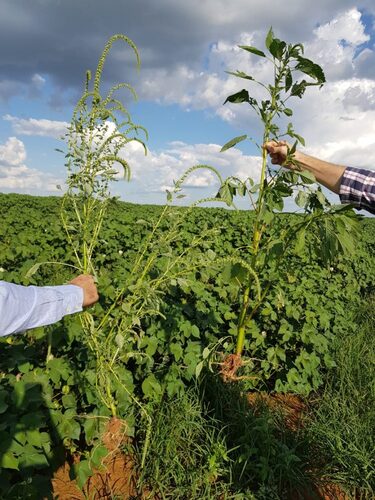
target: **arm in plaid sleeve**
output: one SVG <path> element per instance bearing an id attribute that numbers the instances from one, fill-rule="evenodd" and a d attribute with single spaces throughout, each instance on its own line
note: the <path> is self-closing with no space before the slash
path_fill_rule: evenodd
<path id="1" fill-rule="evenodd" d="M 364 169 L 349 167 L 347 167 L 344 172 L 341 181 L 339 193 L 340 199 L 342 203 L 349 203 L 359 209 L 364 209 L 375 215 L 375 171 Z"/>

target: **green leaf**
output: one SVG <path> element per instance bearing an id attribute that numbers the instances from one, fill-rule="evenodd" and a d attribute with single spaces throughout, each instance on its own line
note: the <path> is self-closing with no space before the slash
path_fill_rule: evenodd
<path id="1" fill-rule="evenodd" d="M 216 194 L 216 198 L 218 198 L 222 200 L 229 206 L 231 206 L 233 202 L 233 193 L 228 183 L 226 183 L 221 186 L 217 195 Z"/>
<path id="2" fill-rule="evenodd" d="M 192 325 L 191 332 L 192 337 L 197 338 L 199 339 L 200 337 L 200 332 L 199 328 L 195 325 Z"/>
<path id="3" fill-rule="evenodd" d="M 254 78 L 252 76 L 248 75 L 242 71 L 237 70 L 237 71 L 234 72 L 230 71 L 226 71 L 226 73 L 237 77 L 249 80 L 254 80 Z"/>
<path id="4" fill-rule="evenodd" d="M 181 359 L 183 352 L 181 345 L 176 343 L 171 343 L 169 347 L 170 349 L 171 354 L 173 355 L 176 361 L 178 361 Z"/>
<path id="5" fill-rule="evenodd" d="M 9 452 L 6 453 L 0 456 L 0 468 L 16 469 L 17 471 L 19 468 L 19 462 L 17 458 L 15 457 L 13 453 Z"/>
<path id="6" fill-rule="evenodd" d="M 38 270 L 42 263 L 36 263 L 31 267 L 25 275 L 25 278 L 28 279 L 34 275 Z"/>
<path id="7" fill-rule="evenodd" d="M 22 380 L 18 380 L 13 386 L 13 392 L 11 397 L 15 405 L 19 408 L 24 401 L 25 396 L 26 392 L 25 384 Z"/>
<path id="8" fill-rule="evenodd" d="M 304 228 L 298 232 L 295 244 L 294 250 L 297 255 L 302 255 L 305 248 L 305 240 L 306 232 Z"/>
<path id="9" fill-rule="evenodd" d="M 88 418 L 84 421 L 84 425 L 83 425 L 85 433 L 86 443 L 91 444 L 93 439 L 99 435 L 99 419 L 92 417 L 93 418 Z"/>
<path id="10" fill-rule="evenodd" d="M 104 458 L 108 455 L 109 451 L 108 450 L 105 446 L 99 445 L 94 448 L 90 455 L 90 457 L 91 465 L 97 468 L 101 466 L 103 458 Z"/>
<path id="11" fill-rule="evenodd" d="M 271 43 L 269 49 L 269 50 L 273 57 L 279 60 L 282 59 L 286 46 L 285 42 L 278 39 L 274 38 Z"/>
<path id="12" fill-rule="evenodd" d="M 204 361 L 200 361 L 196 366 L 195 371 L 195 377 L 198 378 L 199 378 L 199 377 L 204 365 L 203 362 Z"/>
<path id="13" fill-rule="evenodd" d="M 242 90 L 238 92 L 235 94 L 228 96 L 224 103 L 225 104 L 228 102 L 232 103 L 236 103 L 249 102 L 249 100 L 250 100 L 248 91 L 246 89 L 242 89 Z"/>
<path id="14" fill-rule="evenodd" d="M 207 359 L 211 352 L 209 348 L 207 347 L 205 347 L 203 351 L 202 356 L 203 360 Z"/>
<path id="15" fill-rule="evenodd" d="M 306 58 L 300 56 L 296 59 L 298 60 L 298 64 L 296 65 L 296 69 L 306 74 L 317 81 L 318 83 L 322 84 L 326 81 L 324 73 L 321 67 L 317 64 Z"/>
<path id="16" fill-rule="evenodd" d="M 57 426 L 59 432 L 63 438 L 75 439 L 78 440 L 81 432 L 81 428 L 80 424 L 68 415 L 69 410 L 67 410 L 63 416 L 61 423 Z"/>
<path id="17" fill-rule="evenodd" d="M 221 148 L 220 152 L 223 152 L 231 148 L 237 144 L 243 141 L 247 138 L 247 135 L 240 135 L 242 136 L 238 136 L 229 141 Z"/>
<path id="18" fill-rule="evenodd" d="M 285 76 L 285 92 L 287 92 L 289 91 L 291 87 L 293 82 L 292 77 L 291 71 L 288 69 Z"/>
<path id="19" fill-rule="evenodd" d="M 142 386 L 142 390 L 145 396 L 150 399 L 159 399 L 159 398 L 162 394 L 162 388 L 160 384 L 156 378 L 153 374 L 151 374 L 143 381 Z"/>
<path id="20" fill-rule="evenodd" d="M 77 406 L 76 398 L 75 398 L 74 394 L 67 394 L 62 397 L 62 403 L 64 407 L 64 408 L 68 409 L 69 408 L 76 408 Z"/>
<path id="21" fill-rule="evenodd" d="M 274 38 L 274 35 L 272 27 L 271 26 L 267 34 L 265 44 L 268 50 L 269 50 L 271 45 Z"/>
<path id="22" fill-rule="evenodd" d="M 41 435 L 39 431 L 40 430 L 29 430 L 27 431 L 26 432 L 26 438 L 29 444 L 30 444 L 37 447 L 41 447 L 42 443 Z"/>
<path id="23" fill-rule="evenodd" d="M 302 180 L 309 182 L 307 183 L 312 183 L 316 182 L 315 176 L 310 172 L 306 170 L 303 170 L 299 172 L 298 173 Z"/>
<path id="24" fill-rule="evenodd" d="M 84 460 L 74 465 L 74 469 L 75 477 L 77 481 L 78 487 L 82 489 L 85 484 L 86 484 L 87 480 L 93 473 L 92 469 L 88 460 Z"/>
<path id="25" fill-rule="evenodd" d="M 39 467 L 41 468 L 50 466 L 43 451 L 40 451 L 36 448 L 30 444 L 27 444 L 24 448 L 24 454 L 19 457 L 19 464 L 21 468 L 30 467 Z"/>
<path id="26" fill-rule="evenodd" d="M 293 111 L 289 108 L 284 108 L 283 111 L 286 116 L 288 116 L 288 117 L 293 115 Z"/>
<path id="27" fill-rule="evenodd" d="M 304 191 L 299 191 L 295 199 L 296 205 L 302 208 L 304 208 L 307 202 L 308 198 L 308 196 L 306 192 Z"/>
<path id="28" fill-rule="evenodd" d="M 262 57 L 266 57 L 265 53 L 262 51 L 256 48 L 256 47 L 244 45 L 240 45 L 239 48 L 240 48 L 254 54 Z"/>
<path id="29" fill-rule="evenodd" d="M 305 146 L 305 141 L 303 137 L 295 133 L 293 133 L 293 137 L 297 139 L 300 143 L 301 144 L 303 145 L 301 146 Z"/>
<path id="30" fill-rule="evenodd" d="M 308 85 L 306 81 L 304 80 L 300 81 L 302 82 L 297 82 L 293 84 L 290 95 L 292 96 L 296 96 L 300 98 L 302 98 L 303 95 Z"/>

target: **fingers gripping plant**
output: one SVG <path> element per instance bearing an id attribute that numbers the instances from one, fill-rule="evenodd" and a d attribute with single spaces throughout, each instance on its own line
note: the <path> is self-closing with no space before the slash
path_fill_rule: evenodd
<path id="1" fill-rule="evenodd" d="M 241 358 L 245 344 L 245 336 L 258 310 L 265 301 L 270 289 L 280 277 L 280 273 L 271 271 L 276 270 L 289 251 L 303 255 L 307 248 L 306 231 L 313 235 L 312 247 L 326 261 L 332 259 L 337 253 L 353 250 L 353 241 L 351 237 L 356 232 L 356 220 L 351 207 L 331 206 L 321 190 L 314 185 L 315 178 L 310 172 L 302 170 L 294 157 L 298 143 L 305 145 L 304 139 L 294 131 L 292 123 L 285 124 L 286 119 L 293 115 L 292 109 L 286 105 L 288 100 L 294 97 L 302 98 L 309 86 L 323 86 L 326 79 L 320 66 L 303 56 L 304 49 L 301 44 L 292 45 L 275 38 L 271 27 L 265 41 L 267 53 L 252 46 L 239 46 L 244 50 L 260 58 L 273 67 L 273 80 L 268 85 L 241 71 L 227 72 L 254 84 L 263 95 L 260 99 L 251 97 L 246 88 L 228 97 L 225 102 L 246 104 L 256 113 L 263 125 L 262 145 L 271 140 L 279 141 L 288 136 L 293 143 L 288 152 L 285 164 L 290 165 L 292 170 L 270 168 L 267 163 L 267 151 L 256 142 L 262 157 L 260 180 L 257 184 L 250 178 L 245 181 L 232 177 L 225 180 L 221 186 L 218 196 L 230 205 L 236 195 L 248 197 L 253 210 L 251 218 L 251 241 L 248 247 L 247 266 L 243 266 L 238 280 L 241 284 L 241 294 L 235 354 L 230 356 L 222 365 L 223 374 L 230 379 L 236 378 L 235 374 L 242 363 Z M 304 214 L 285 227 L 276 214 L 284 209 L 284 198 L 294 195 L 296 204 L 304 210 Z M 222 147 L 224 151 L 247 139 L 254 140 L 245 134 L 231 140 Z"/>
<path id="2" fill-rule="evenodd" d="M 100 58 L 92 84 L 91 72 L 87 70 L 84 91 L 74 110 L 72 120 L 66 135 L 67 148 L 66 165 L 68 173 L 67 184 L 68 188 L 63 198 L 61 213 L 62 222 L 74 254 L 79 271 L 96 275 L 95 262 L 95 253 L 110 199 L 110 183 L 117 180 L 119 166 L 123 171 L 125 179 L 130 180 L 130 168 L 122 153 L 127 144 L 133 141 L 139 142 L 147 153 L 144 143 L 138 136 L 140 132 L 147 138 L 147 131 L 142 127 L 133 123 L 129 113 L 116 95 L 119 90 L 126 89 L 136 98 L 135 90 L 127 83 L 120 83 L 114 86 L 103 96 L 101 92 L 101 83 L 103 68 L 111 47 L 115 41 L 123 41 L 133 49 L 138 69 L 140 64 L 139 54 L 134 43 L 124 35 L 118 33 L 109 39 Z M 86 340 L 97 361 L 97 376 L 95 381 L 99 396 L 112 413 L 116 416 L 116 407 L 111 380 L 111 355 L 102 347 L 105 339 L 107 345 L 112 340 L 112 335 L 106 336 L 114 331 L 114 325 L 109 325 L 110 314 L 105 314 L 101 321 L 96 321 L 91 313 L 86 311 L 80 316 Z M 116 300 L 110 310 L 118 305 Z M 114 347 L 110 343 L 111 353 Z"/>
<path id="3" fill-rule="evenodd" d="M 186 259 L 187 252 L 192 254 L 207 234 L 202 234 L 190 242 L 189 248 L 177 255 L 173 248 L 179 238 L 184 214 L 171 206 L 174 197 L 182 198 L 181 187 L 187 176 L 201 169 L 211 170 L 222 183 L 220 175 L 211 166 L 197 165 L 187 170 L 168 194 L 168 202 L 154 222 L 141 220 L 136 222 L 147 226 L 149 232 L 135 253 L 130 272 L 124 274 L 123 280 L 115 291 L 106 310 L 92 314 L 86 310 L 81 316 L 84 335 L 82 340 L 87 343 L 95 358 L 95 380 L 89 380 L 95 383 L 98 397 L 113 416 L 119 415 L 118 406 L 124 407 L 124 401 L 129 399 L 144 411 L 142 405 L 134 395 L 133 374 L 125 368 L 129 360 L 144 366 L 148 355 L 142 352 L 143 322 L 148 318 L 161 315 L 160 306 L 162 297 L 170 283 L 182 279 L 194 269 L 201 267 L 203 262 L 197 257 Z M 64 227 L 75 256 L 77 267 L 81 272 L 96 274 L 95 261 L 95 251 L 100 240 L 100 232 L 110 200 L 110 182 L 117 180 L 117 165 L 122 168 L 127 179 L 130 175 L 129 165 L 121 155 L 124 147 L 131 141 L 136 141 L 146 148 L 138 133 L 148 134 L 144 128 L 134 124 L 120 100 L 114 97 L 117 90 L 126 88 L 135 96 L 135 92 L 129 84 L 121 83 L 111 88 L 104 98 L 101 93 L 101 77 L 105 60 L 115 40 L 125 41 L 134 50 L 139 67 L 138 52 L 133 42 L 123 35 L 114 35 L 107 43 L 99 62 L 91 89 L 91 74 L 87 73 L 84 92 L 75 108 L 67 136 L 68 150 L 67 154 L 68 188 L 63 200 L 61 215 Z M 142 390 L 147 398 L 161 390 L 154 376 L 143 381 Z"/>

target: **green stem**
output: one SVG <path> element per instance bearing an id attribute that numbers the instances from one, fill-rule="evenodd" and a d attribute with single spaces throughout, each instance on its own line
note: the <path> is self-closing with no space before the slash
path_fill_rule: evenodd
<path id="1" fill-rule="evenodd" d="M 257 259 L 259 251 L 259 247 L 264 227 L 260 226 L 262 209 L 264 201 L 264 194 L 266 173 L 267 161 L 267 152 L 263 148 L 262 153 L 262 167 L 261 174 L 259 195 L 256 206 L 256 218 L 254 222 L 252 253 L 252 268 L 256 270 L 257 264 Z M 242 305 L 237 330 L 236 355 L 241 356 L 244 348 L 245 338 L 246 334 L 245 325 L 248 315 L 248 311 L 251 301 L 250 302 L 251 282 L 250 282 L 243 292 Z M 269 140 L 269 134 L 268 127 L 266 126 L 263 139 L 263 144 Z"/>

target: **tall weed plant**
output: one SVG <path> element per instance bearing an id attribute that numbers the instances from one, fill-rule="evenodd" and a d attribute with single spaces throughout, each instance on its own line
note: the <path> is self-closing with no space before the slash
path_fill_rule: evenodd
<path id="1" fill-rule="evenodd" d="M 276 320 L 285 312 L 285 289 L 293 281 L 294 272 L 292 256 L 302 259 L 311 252 L 319 255 L 323 266 L 335 260 L 337 256 L 354 252 L 354 242 L 359 230 L 356 217 L 350 206 L 332 205 L 315 182 L 314 176 L 303 169 L 295 159 L 294 154 L 298 145 L 305 145 L 304 139 L 295 131 L 292 123 L 288 121 L 294 114 L 289 102 L 294 98 L 301 99 L 309 88 L 316 86 L 320 88 L 325 83 L 325 76 L 321 67 L 304 56 L 303 44 L 290 44 L 275 37 L 271 27 L 265 41 L 265 51 L 252 46 L 239 46 L 250 55 L 260 59 L 259 64 L 270 67 L 273 77 L 270 83 L 259 81 L 257 77 L 238 70 L 228 72 L 251 86 L 258 97 L 252 97 L 246 88 L 228 97 L 225 103 L 246 105 L 257 116 L 263 128 L 263 133 L 260 143 L 246 134 L 234 138 L 223 146 L 224 151 L 246 140 L 256 143 L 261 156 L 260 179 L 258 183 L 250 178 L 244 181 L 235 177 L 228 177 L 221 186 L 218 195 L 230 205 L 236 196 L 247 198 L 253 211 L 249 223 L 251 227 L 247 248 L 241 250 L 242 261 L 229 263 L 228 277 L 238 283 L 240 308 L 237 323 L 235 353 L 225 359 L 221 366 L 222 375 L 228 380 L 243 380 L 244 376 L 240 373 L 245 364 L 250 365 L 250 371 L 266 374 L 281 366 L 289 367 L 287 384 L 279 389 L 298 385 L 302 393 L 311 390 L 311 380 L 308 373 L 317 368 L 326 352 L 324 347 L 317 358 L 316 349 L 312 355 L 304 344 L 300 347 L 301 361 L 304 373 L 291 366 L 289 359 L 288 332 L 293 330 L 293 326 L 280 320 L 280 334 L 286 335 L 286 340 L 276 345 L 269 344 L 261 356 L 257 355 L 258 348 L 266 344 L 268 332 L 258 327 L 259 319 L 266 314 Z M 261 146 L 271 140 L 279 141 L 285 137 L 294 142 L 289 148 L 285 163 L 291 169 L 275 169 L 268 165 L 266 149 Z M 284 199 L 293 197 L 303 213 L 285 224 L 281 213 L 284 208 Z M 250 359 L 246 364 L 241 357 L 245 349 Z M 316 328 L 311 333 L 311 337 L 320 335 Z M 249 375 L 249 381 L 258 379 Z"/>

